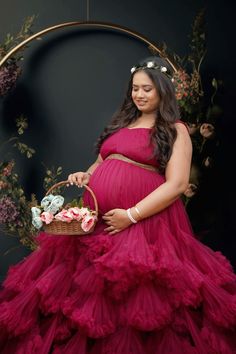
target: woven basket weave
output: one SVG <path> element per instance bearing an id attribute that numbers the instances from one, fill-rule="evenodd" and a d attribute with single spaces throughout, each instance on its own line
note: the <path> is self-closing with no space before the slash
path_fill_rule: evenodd
<path id="1" fill-rule="evenodd" d="M 82 221 L 73 220 L 69 223 L 54 219 L 50 224 L 47 224 L 43 223 L 43 227 L 45 231 L 46 232 L 50 234 L 61 235 L 85 235 L 90 233 L 94 230 L 96 223 L 96 219 L 93 226 L 90 230 L 86 232 L 82 229 L 81 225 Z M 98 215 L 98 205 L 96 197 L 94 193 L 91 189 L 91 188 L 85 185 L 83 187 L 87 190 L 89 191 L 93 198 L 95 207 L 95 210 L 92 210 L 91 213 L 92 215 L 97 217 Z M 65 184 L 67 185 L 70 183 L 67 181 L 62 181 L 54 185 L 47 191 L 46 196 L 51 193 L 54 189 Z"/>

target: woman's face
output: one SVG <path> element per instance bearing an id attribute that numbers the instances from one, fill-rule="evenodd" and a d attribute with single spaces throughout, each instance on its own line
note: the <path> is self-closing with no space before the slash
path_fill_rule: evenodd
<path id="1" fill-rule="evenodd" d="M 134 103 L 138 109 L 140 111 L 144 113 L 151 113 L 157 110 L 158 107 L 160 102 L 160 97 L 158 92 L 153 82 L 149 77 L 144 71 L 139 71 L 134 74 L 133 78 L 132 89 L 132 98 Z"/>

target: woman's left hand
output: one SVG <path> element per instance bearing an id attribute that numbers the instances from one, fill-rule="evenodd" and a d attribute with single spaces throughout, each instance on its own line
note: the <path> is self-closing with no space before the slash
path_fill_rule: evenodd
<path id="1" fill-rule="evenodd" d="M 113 209 L 104 214 L 102 218 L 109 227 L 105 228 L 104 231 L 106 231 L 111 235 L 121 231 L 131 225 L 132 223 L 128 217 L 127 212 L 125 209 Z"/>

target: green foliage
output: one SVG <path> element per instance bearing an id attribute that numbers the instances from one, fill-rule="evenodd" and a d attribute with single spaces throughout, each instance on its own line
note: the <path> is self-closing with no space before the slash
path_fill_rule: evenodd
<path id="1" fill-rule="evenodd" d="M 21 154 L 25 155 L 28 159 L 32 158 L 35 153 L 34 149 L 30 147 L 20 139 L 23 135 L 28 127 L 28 122 L 26 117 L 22 114 L 16 120 L 16 133 L 0 144 L 0 228 L 4 234 L 18 237 L 20 242 L 27 247 L 33 250 L 37 247 L 36 237 L 39 231 L 32 225 L 31 207 L 38 205 L 38 201 L 33 193 L 28 200 L 24 190 L 20 183 L 18 174 L 14 172 L 15 163 L 14 158 L 10 159 L 6 157 L 9 153 L 5 152 L 14 146 Z M 26 45 L 16 54 L 11 56 L 4 65 L 0 69 L 0 96 L 5 96 L 14 86 L 16 81 L 21 73 L 21 69 L 18 65 L 18 61 L 23 59 L 22 51 L 26 49 Z M 37 16 L 33 15 L 26 18 L 19 32 L 14 36 L 8 33 L 2 44 L 0 44 L 0 60 L 4 58 L 7 53 L 17 45 L 32 35 L 32 27 L 36 17 Z M 57 178 L 62 174 L 62 167 L 54 168 L 50 169 L 46 167 L 46 175 L 44 179 L 44 188 L 47 189 L 57 182 Z"/>
<path id="2" fill-rule="evenodd" d="M 12 54 L 4 63 L 0 68 L 0 96 L 5 96 L 14 86 L 22 71 L 19 65 L 19 61 L 24 59 L 22 53 L 27 46 L 23 46 L 22 48 L 17 51 L 14 55 Z M 19 32 L 14 36 L 8 33 L 3 43 L 0 43 L 0 61 L 3 60 L 8 53 L 10 51 L 20 43 L 28 38 L 32 33 L 31 29 L 33 25 L 35 19 L 35 15 L 27 17 L 24 22 Z"/>
<path id="3" fill-rule="evenodd" d="M 74 199 L 70 202 L 66 204 L 64 208 L 66 209 L 74 207 L 78 207 L 80 208 L 84 207 L 83 202 L 83 198 L 81 197 L 77 199 L 77 198 Z M 89 206 L 88 209 L 90 210 Z"/>
<path id="4" fill-rule="evenodd" d="M 32 249 L 36 249 L 35 234 L 35 230 L 31 222 L 30 207 L 35 203 L 37 203 L 34 195 L 31 195 L 30 201 L 26 198 L 24 190 L 20 184 L 18 174 L 14 172 L 14 167 L 15 163 L 13 159 L 10 161 L 5 161 L 0 163 L 0 228 L 5 234 L 14 236 L 19 238 L 20 242 L 24 245 Z"/>
<path id="5" fill-rule="evenodd" d="M 37 249 L 37 243 L 36 238 L 38 231 L 32 224 L 31 207 L 39 205 L 35 195 L 31 193 L 30 200 L 26 197 L 24 189 L 20 183 L 18 174 L 14 172 L 15 164 L 14 158 L 10 160 L 5 160 L 6 153 L 0 154 L 0 230 L 6 235 L 10 235 L 18 238 L 21 243 L 32 250 Z M 13 146 L 18 148 L 19 152 L 23 154 L 28 158 L 31 158 L 36 151 L 25 144 L 19 141 L 19 136 L 14 136 L 2 143 L 2 147 L 14 143 Z M 44 187 L 46 190 L 57 182 L 57 178 L 61 175 L 62 171 L 61 167 L 56 168 L 54 166 L 52 169 L 46 168 L 46 175 L 44 179 Z M 27 118 L 22 116 L 16 120 L 16 126 L 18 135 L 22 135 L 28 127 Z M 59 193 L 60 189 L 54 191 Z"/>
<path id="6" fill-rule="evenodd" d="M 164 42 L 161 46 L 161 56 L 169 58 L 175 65 L 177 69 L 173 76 L 177 101 L 179 106 L 182 120 L 187 124 L 192 141 L 193 147 L 193 155 L 190 179 L 188 188 L 183 196 L 186 207 L 191 199 L 196 194 L 205 175 L 214 165 L 215 154 L 219 146 L 219 141 L 215 127 L 217 123 L 217 119 L 222 115 L 222 109 L 216 102 L 218 92 L 223 82 L 213 77 L 211 83 L 212 90 L 209 97 L 205 92 L 202 83 L 202 75 L 201 70 L 203 62 L 207 52 L 206 37 L 205 9 L 201 9 L 193 21 L 192 30 L 189 36 L 189 52 L 182 57 L 170 50 Z M 150 49 L 154 52 L 153 48 Z"/>
<path id="7" fill-rule="evenodd" d="M 45 168 L 45 175 L 44 179 L 43 186 L 46 192 L 53 186 L 57 183 L 58 179 L 62 173 L 62 167 L 60 166 L 58 167 L 52 166 L 52 168 L 50 169 L 43 164 L 43 165 Z M 53 189 L 54 194 L 61 194 L 65 187 L 66 186 L 61 186 Z"/>
<path id="8" fill-rule="evenodd" d="M 0 60 L 13 48 L 20 43 L 25 40 L 33 34 L 32 29 L 34 23 L 36 18 L 36 15 L 31 15 L 33 16 L 28 16 L 24 21 L 18 33 L 14 36 L 13 35 L 9 33 L 7 34 L 5 39 L 1 45 L 0 43 Z M 22 60 L 23 58 L 22 54 L 18 54 L 13 58 L 10 60 L 14 59 L 15 61 Z M 25 51 L 25 48 L 22 48 L 21 51 Z"/>
<path id="9" fill-rule="evenodd" d="M 20 153 L 24 155 L 28 158 L 30 158 L 35 154 L 35 150 L 31 147 L 21 141 L 20 138 L 25 132 L 25 131 L 28 127 L 28 122 L 26 117 L 22 115 L 20 117 L 16 119 L 17 135 L 12 135 L 9 139 L 5 141 L 0 144 L 0 153 L 3 153 L 5 147 L 12 144 L 13 147 L 17 148 Z"/>

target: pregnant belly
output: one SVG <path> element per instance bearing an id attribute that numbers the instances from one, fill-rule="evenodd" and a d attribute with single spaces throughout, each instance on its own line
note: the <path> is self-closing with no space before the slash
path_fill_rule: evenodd
<path id="1" fill-rule="evenodd" d="M 122 208 L 126 209 L 134 205 L 154 190 L 161 184 L 164 182 L 164 177 L 153 171 L 148 170 L 120 160 L 113 159 L 111 160 L 107 160 L 101 163 L 96 169 L 90 179 L 89 186 L 93 191 L 97 199 L 99 210 L 102 214 L 114 208 Z M 86 191 L 83 196 L 84 206 L 89 205 L 94 209 L 94 204 L 90 192 Z"/>

